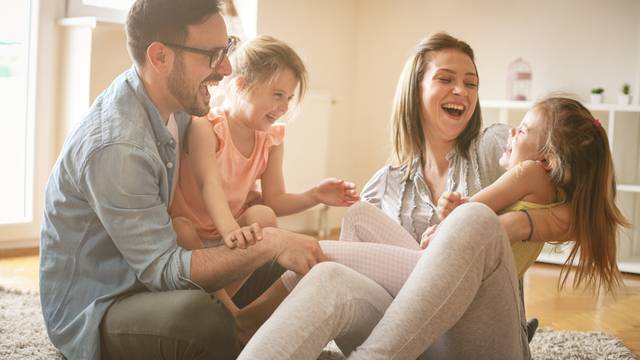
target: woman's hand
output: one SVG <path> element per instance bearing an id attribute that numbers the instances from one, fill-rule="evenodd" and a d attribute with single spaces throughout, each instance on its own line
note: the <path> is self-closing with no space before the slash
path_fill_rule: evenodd
<path id="1" fill-rule="evenodd" d="M 314 198 L 318 203 L 322 203 L 331 206 L 349 206 L 358 201 L 360 198 L 356 190 L 355 184 L 339 179 L 333 178 L 329 178 L 324 180 L 313 189 L 312 193 Z"/>
<path id="2" fill-rule="evenodd" d="M 421 237 L 420 246 L 423 249 L 425 249 L 433 238 L 434 238 L 437 230 L 438 224 L 428 227 L 424 232 Z"/>
<path id="3" fill-rule="evenodd" d="M 467 197 L 462 197 L 459 192 L 444 192 L 438 201 L 437 208 L 437 213 L 441 221 L 445 219 L 455 208 L 464 203 L 468 202 L 469 198 Z"/>
<path id="4" fill-rule="evenodd" d="M 258 241 L 262 240 L 263 236 L 262 233 L 262 229 L 256 222 L 248 226 L 241 227 L 231 231 L 222 237 L 224 242 L 227 247 L 233 249 L 237 247 L 241 249 L 245 249 L 249 246 L 253 245 Z"/>

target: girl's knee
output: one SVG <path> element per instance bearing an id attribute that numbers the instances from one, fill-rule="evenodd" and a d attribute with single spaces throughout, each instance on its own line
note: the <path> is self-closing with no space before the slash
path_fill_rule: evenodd
<path id="1" fill-rule="evenodd" d="M 253 205 L 246 210 L 243 216 L 246 224 L 258 223 L 262 227 L 273 227 L 277 226 L 277 217 L 274 211 L 270 207 L 263 205 Z"/>

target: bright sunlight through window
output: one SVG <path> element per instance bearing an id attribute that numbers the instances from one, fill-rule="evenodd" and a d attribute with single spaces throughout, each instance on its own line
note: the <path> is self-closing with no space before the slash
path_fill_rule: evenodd
<path id="1" fill-rule="evenodd" d="M 28 149 L 33 144 L 29 141 L 29 113 L 28 109 L 29 71 L 29 44 L 31 23 L 30 8 L 31 1 L 0 0 L 0 74 L 0 101 L 2 114 L 0 118 L 0 152 L 3 156 L 3 170 L 0 179 L 0 223 L 16 223 L 28 221 L 31 217 L 30 210 L 32 175 L 32 149 Z"/>

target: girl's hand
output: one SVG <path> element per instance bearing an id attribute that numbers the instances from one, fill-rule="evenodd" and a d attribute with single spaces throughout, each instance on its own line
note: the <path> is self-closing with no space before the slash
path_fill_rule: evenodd
<path id="1" fill-rule="evenodd" d="M 358 201 L 360 198 L 356 190 L 355 184 L 340 179 L 332 178 L 328 178 L 323 181 L 313 189 L 312 193 L 314 198 L 317 202 L 332 206 L 349 206 Z"/>
<path id="2" fill-rule="evenodd" d="M 241 249 L 245 249 L 249 246 L 253 245 L 258 241 L 262 240 L 262 229 L 256 222 L 248 226 L 241 227 L 230 232 L 223 237 L 223 241 L 227 247 L 233 249 L 237 247 Z"/>
<path id="3" fill-rule="evenodd" d="M 420 246 L 423 249 L 425 249 L 433 238 L 434 238 L 437 230 L 438 224 L 428 227 L 424 232 L 421 237 Z"/>
<path id="4" fill-rule="evenodd" d="M 437 208 L 437 213 L 441 221 L 445 219 L 456 207 L 464 203 L 468 202 L 469 198 L 467 197 L 462 197 L 459 192 L 444 192 L 438 201 Z"/>

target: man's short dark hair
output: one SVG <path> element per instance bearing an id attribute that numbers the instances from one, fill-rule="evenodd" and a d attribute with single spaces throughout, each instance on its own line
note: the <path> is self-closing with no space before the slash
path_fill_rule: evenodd
<path id="1" fill-rule="evenodd" d="M 188 33 L 187 26 L 200 23 L 210 16 L 221 12 L 221 5 L 219 0 L 136 0 L 129 11 L 126 22 L 127 43 L 130 55 L 139 68 L 145 64 L 147 47 L 154 41 L 169 42 L 181 44 L 185 41 Z"/>

